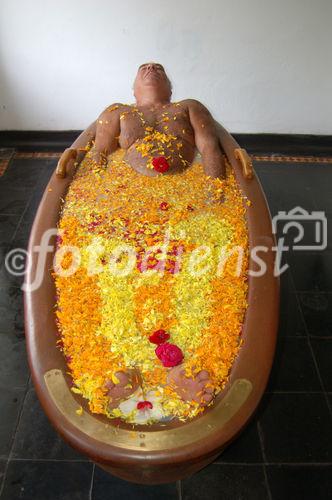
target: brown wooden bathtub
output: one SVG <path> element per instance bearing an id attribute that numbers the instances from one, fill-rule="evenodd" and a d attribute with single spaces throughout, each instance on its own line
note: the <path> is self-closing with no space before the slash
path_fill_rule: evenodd
<path id="1" fill-rule="evenodd" d="M 279 280 L 273 276 L 275 240 L 271 231 L 271 220 L 267 204 L 258 179 L 251 170 L 250 159 L 223 127 L 218 124 L 221 144 L 235 172 L 238 183 L 245 194 L 252 202 L 247 212 L 250 248 L 260 245 L 268 246 L 268 252 L 259 254 L 268 267 L 263 277 L 249 277 L 249 302 L 242 334 L 244 343 L 233 367 L 228 385 L 218 396 L 213 407 L 187 424 L 173 422 L 149 427 L 138 426 L 134 427 L 127 424 L 115 425 L 113 421 L 90 413 L 85 402 L 70 390 L 64 357 L 56 346 L 57 334 L 54 309 L 55 301 L 55 287 L 51 274 L 54 249 L 47 254 L 41 286 L 36 291 L 24 291 L 25 324 L 29 362 L 35 387 L 42 406 L 52 424 L 69 444 L 113 474 L 127 480 L 140 483 L 161 483 L 181 479 L 197 471 L 215 459 L 220 453 L 243 429 L 256 409 L 267 383 L 274 355 L 279 311 Z M 29 244 L 30 266 L 27 267 L 25 284 L 29 285 L 34 279 L 38 258 L 32 247 L 39 245 L 44 231 L 55 226 L 58 220 L 60 203 L 65 194 L 72 177 L 73 167 L 72 151 L 67 151 L 69 176 L 60 179 L 54 172 L 44 193 L 33 224 Z M 73 142 L 72 149 L 84 148 L 89 140 L 94 138 L 95 128 L 95 122 Z M 84 409 L 82 416 L 75 413 L 81 404 Z M 256 269 L 250 258 L 250 268 Z M 56 240 L 53 236 L 51 244 Z"/>

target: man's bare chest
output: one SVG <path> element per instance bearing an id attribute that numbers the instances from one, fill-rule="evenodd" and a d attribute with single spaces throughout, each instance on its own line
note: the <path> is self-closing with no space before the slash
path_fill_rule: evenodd
<path id="1" fill-rule="evenodd" d="M 156 110 L 149 108 L 138 108 L 134 106 L 128 106 L 120 113 L 120 146 L 126 149 L 136 141 L 144 136 L 151 131 L 155 131 L 166 134 L 171 134 L 177 137 L 185 138 L 191 142 L 193 140 L 193 131 L 191 126 L 187 109 L 179 104 L 172 104 Z"/>

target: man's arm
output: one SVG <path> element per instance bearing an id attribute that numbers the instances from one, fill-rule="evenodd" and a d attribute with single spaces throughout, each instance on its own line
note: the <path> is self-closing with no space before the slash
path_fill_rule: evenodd
<path id="1" fill-rule="evenodd" d="M 83 159 L 86 154 L 89 143 L 95 139 L 96 131 L 96 122 L 93 122 L 86 130 L 82 132 L 79 136 L 74 142 L 71 147 L 66 149 L 62 154 L 58 162 L 56 169 L 56 173 L 57 177 L 61 178 L 65 178 L 67 174 L 72 174 L 74 170 L 73 167 L 79 165 Z"/>
<path id="2" fill-rule="evenodd" d="M 120 133 L 120 114 L 119 110 L 122 105 L 120 104 L 113 104 L 107 108 L 101 113 L 96 122 L 97 124 L 96 131 L 95 144 L 91 151 L 91 156 L 97 163 L 101 163 L 105 162 L 108 155 L 117 149 L 118 145 L 118 140 Z"/>
<path id="3" fill-rule="evenodd" d="M 195 100 L 189 100 L 185 101 L 188 106 L 190 122 L 194 130 L 196 146 L 202 157 L 203 165 L 205 173 L 210 176 L 213 177 L 225 178 L 226 171 L 225 167 L 225 163 L 213 117 L 205 106 Z"/>

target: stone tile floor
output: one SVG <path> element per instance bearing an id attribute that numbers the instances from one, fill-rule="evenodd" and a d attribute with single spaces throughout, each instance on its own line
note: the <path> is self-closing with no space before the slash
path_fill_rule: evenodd
<path id="1" fill-rule="evenodd" d="M 332 489 L 332 414 L 332 232 L 328 226 L 328 248 L 324 251 L 290 251 L 284 257 L 290 268 L 281 278 L 281 305 L 279 335 L 276 356 L 268 387 L 254 419 L 240 436 L 214 463 L 190 478 L 176 483 L 157 486 L 134 485 L 108 475 L 64 443 L 50 425 L 40 406 L 30 380 L 25 350 L 21 285 L 22 278 L 10 276 L 4 268 L 4 258 L 10 249 L 18 247 L 26 248 L 30 228 L 43 191 L 56 164 L 56 158 L 14 156 L 11 149 L 9 164 L 0 180 L 0 470 L 1 500 L 30 499 L 42 500 L 121 499 L 210 499 L 326 500 Z M 299 205 L 308 210 L 324 210 L 330 223 L 332 218 L 332 163 L 279 161 L 255 161 L 255 168 L 265 191 L 272 215 L 281 210 L 289 210 Z M 304 241 L 308 244 L 313 232 L 305 228 Z"/>

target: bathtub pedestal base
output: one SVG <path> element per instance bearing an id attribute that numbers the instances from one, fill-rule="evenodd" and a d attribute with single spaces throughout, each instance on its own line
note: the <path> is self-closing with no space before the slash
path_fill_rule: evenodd
<path id="1" fill-rule="evenodd" d="M 117 468 L 113 466 L 109 466 L 105 464 L 97 463 L 98 466 L 110 474 L 130 482 L 150 485 L 174 482 L 189 477 L 214 461 L 218 457 L 220 453 L 213 456 L 192 464 L 187 463 L 183 464 L 179 464 L 151 466 L 148 463 L 139 467 Z"/>

